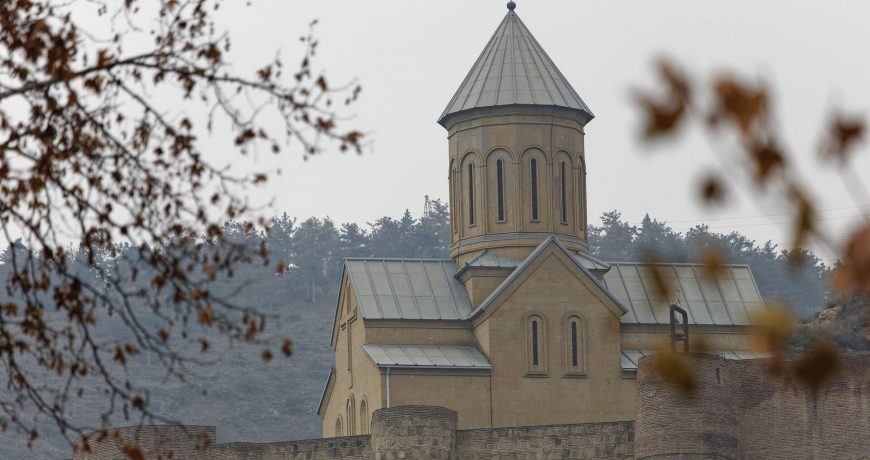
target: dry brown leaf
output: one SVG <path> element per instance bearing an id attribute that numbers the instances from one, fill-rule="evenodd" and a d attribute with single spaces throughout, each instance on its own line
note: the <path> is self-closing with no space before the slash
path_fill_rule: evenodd
<path id="1" fill-rule="evenodd" d="M 851 238 L 845 247 L 841 257 L 842 265 L 836 269 L 833 278 L 833 287 L 837 290 L 844 293 L 870 293 L 870 223 L 852 234 Z"/>
<path id="2" fill-rule="evenodd" d="M 810 390 L 815 393 L 835 376 L 840 367 L 840 358 L 839 354 L 832 344 L 824 339 L 815 343 L 812 348 L 801 357 L 794 365 L 794 372 L 796 380 Z"/>
<path id="3" fill-rule="evenodd" d="M 822 153 L 825 158 L 836 159 L 841 166 L 846 164 L 848 160 L 848 155 L 852 151 L 854 146 L 863 140 L 866 127 L 866 123 L 863 118 L 846 116 L 838 112 L 831 120 L 822 148 Z"/>
<path id="4" fill-rule="evenodd" d="M 691 363 L 684 357 L 676 353 L 670 352 L 660 352 L 652 355 L 652 368 L 656 374 L 664 381 L 674 386 L 683 393 L 692 394 L 697 386 L 697 381 L 691 367 Z"/>
<path id="5" fill-rule="evenodd" d="M 721 77 L 714 84 L 714 88 L 717 98 L 718 106 L 711 117 L 714 122 L 724 119 L 732 121 L 735 125 L 744 135 L 748 134 L 756 122 L 766 110 L 767 100 L 766 89 L 758 88 L 739 82 L 732 77 Z"/>
<path id="6" fill-rule="evenodd" d="M 135 445 L 131 444 L 125 444 L 122 449 L 125 455 L 127 455 L 130 460 L 145 460 L 145 456 L 139 447 Z"/>

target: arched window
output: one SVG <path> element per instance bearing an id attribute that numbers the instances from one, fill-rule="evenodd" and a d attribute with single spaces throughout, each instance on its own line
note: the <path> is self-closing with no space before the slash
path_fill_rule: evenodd
<path id="1" fill-rule="evenodd" d="M 352 436 L 356 434 L 355 423 L 355 416 L 354 412 L 355 410 L 354 403 L 352 395 L 347 401 L 346 410 L 347 430 L 347 435 Z"/>
<path id="2" fill-rule="evenodd" d="M 468 186 L 468 220 L 469 226 L 473 226 L 475 223 L 475 219 L 474 174 L 474 163 L 469 163 L 467 172 L 468 176 L 467 180 Z"/>
<path id="3" fill-rule="evenodd" d="M 505 219 L 504 184 L 504 162 L 502 159 L 498 159 L 496 163 L 497 187 L 497 196 L 498 204 L 497 202 L 498 221 L 503 222 Z"/>
<path id="4" fill-rule="evenodd" d="M 566 162 L 563 160 L 560 164 L 560 185 L 561 197 L 560 201 L 561 207 L 561 223 L 566 224 L 568 220 L 567 213 L 567 179 Z"/>
<path id="5" fill-rule="evenodd" d="M 578 315 L 573 315 L 568 317 L 565 323 L 565 363 L 566 375 L 585 375 L 585 356 L 584 352 L 585 346 L 585 331 L 582 320 Z"/>
<path id="6" fill-rule="evenodd" d="M 340 417 L 339 416 L 336 420 L 335 427 L 335 437 L 338 437 L 343 435 L 342 428 L 342 422 Z"/>
<path id="7" fill-rule="evenodd" d="M 577 219 L 582 230 L 585 226 L 585 216 L 584 199 L 583 195 L 585 192 L 585 180 L 583 163 L 582 157 L 579 158 L 580 164 L 578 168 L 578 173 L 579 179 L 577 187 L 577 208 L 580 208 L 576 211 L 579 212 Z"/>
<path id="8" fill-rule="evenodd" d="M 526 323 L 527 349 L 527 374 L 534 375 L 539 375 L 546 374 L 546 326 L 542 317 L 538 315 L 530 315 L 527 319 Z"/>
<path id="9" fill-rule="evenodd" d="M 538 180 L 537 159 L 530 159 L 530 174 L 531 210 L 531 217 L 532 221 L 539 221 L 538 198 Z"/>
<path id="10" fill-rule="evenodd" d="M 370 428 L 370 424 L 368 418 L 368 413 L 367 402 L 364 398 L 360 404 L 360 412 L 359 416 L 360 418 L 360 434 L 367 434 Z"/>

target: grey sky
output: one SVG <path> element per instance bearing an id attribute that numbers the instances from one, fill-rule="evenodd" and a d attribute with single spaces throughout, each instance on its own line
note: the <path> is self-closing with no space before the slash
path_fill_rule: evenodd
<path id="1" fill-rule="evenodd" d="M 712 213 L 697 204 L 695 184 L 700 174 L 719 165 L 706 138 L 696 134 L 649 151 L 636 140 L 638 116 L 629 99 L 629 88 L 653 84 L 653 59 L 665 54 L 706 81 L 720 69 L 734 69 L 747 76 L 768 81 L 775 88 L 777 117 L 790 151 L 799 156 L 802 173 L 822 199 L 824 223 L 834 226 L 832 238 L 841 238 L 853 216 L 870 211 L 870 200 L 856 203 L 843 189 L 837 175 L 817 161 L 816 147 L 821 124 L 834 106 L 864 113 L 870 105 L 870 64 L 866 52 L 870 37 L 870 1 L 809 2 L 799 1 L 638 1 L 518 0 L 517 12 L 597 117 L 587 127 L 588 199 L 590 220 L 595 223 L 603 210 L 618 209 L 632 222 L 639 222 L 645 212 L 673 223 L 678 231 L 704 220 L 718 231 L 738 230 L 760 240 L 786 241 L 781 236 L 790 218 L 781 204 L 758 202 L 749 189 L 723 209 Z M 263 166 L 284 171 L 261 192 L 275 197 L 274 211 L 302 217 L 330 215 L 335 221 L 369 221 L 381 215 L 396 215 L 407 207 L 419 215 L 424 195 L 447 199 L 447 134 L 435 121 L 506 12 L 504 0 L 354 1 L 320 0 L 260 1 L 247 8 L 235 7 L 224 10 L 234 34 L 233 63 L 246 70 L 268 61 L 279 47 L 292 65 L 301 51 L 298 40 L 312 18 L 321 20 L 315 31 L 321 43 L 315 67 L 325 69 L 334 83 L 358 78 L 363 87 L 362 99 L 354 107 L 355 125 L 371 132 L 372 147 L 361 157 L 332 152 L 303 161 L 298 151 L 273 158 L 264 155 Z M 865 151 L 855 170 L 870 183 L 870 164 Z M 210 142 L 217 156 L 231 136 L 214 135 Z M 764 214 L 769 218 L 742 218 Z"/>

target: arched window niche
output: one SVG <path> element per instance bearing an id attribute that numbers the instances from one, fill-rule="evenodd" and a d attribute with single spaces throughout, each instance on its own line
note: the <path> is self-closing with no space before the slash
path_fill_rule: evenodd
<path id="1" fill-rule="evenodd" d="M 554 187 L 553 192 L 554 198 L 554 220 L 556 224 L 571 226 L 575 225 L 574 216 L 575 212 L 575 189 L 574 182 L 576 170 L 570 156 L 565 151 L 560 151 L 555 156 L 553 167 L 553 175 Z"/>
<path id="2" fill-rule="evenodd" d="M 538 161 L 535 157 L 530 160 L 530 218 L 532 222 L 537 222 L 540 220 L 539 209 L 539 182 Z"/>
<path id="3" fill-rule="evenodd" d="M 487 226 L 494 226 L 489 228 L 497 228 L 504 229 L 504 225 L 513 222 L 513 203 L 514 197 L 513 192 L 515 188 L 512 172 L 513 159 L 511 153 L 503 148 L 496 148 L 487 154 L 486 161 L 485 173 L 479 175 L 485 177 L 486 182 L 482 200 L 484 207 L 484 214 Z"/>
<path id="4" fill-rule="evenodd" d="M 524 326 L 524 334 L 526 338 L 526 374 L 532 376 L 542 376 L 547 374 L 547 355 L 546 351 L 547 337 L 547 330 L 546 323 L 542 316 L 537 314 L 530 314 L 526 319 Z"/>
<path id="5" fill-rule="evenodd" d="M 340 416 L 336 418 L 335 426 L 335 430 L 334 437 L 339 437 L 343 435 L 342 426 L 342 421 Z"/>
<path id="6" fill-rule="evenodd" d="M 360 420 L 359 430 L 359 434 L 368 434 L 370 430 L 370 424 L 368 416 L 368 411 L 367 402 L 364 397 L 360 403 L 359 421 Z"/>
<path id="7" fill-rule="evenodd" d="M 547 231 L 546 221 L 551 214 L 547 208 L 551 202 L 551 195 L 549 173 L 551 165 L 547 162 L 547 157 L 541 149 L 533 147 L 523 152 L 520 163 L 521 172 L 518 176 L 520 190 L 518 196 L 521 204 L 518 208 L 522 221 L 526 223 L 522 228 L 532 231 Z"/>
<path id="8" fill-rule="evenodd" d="M 496 162 L 496 178 L 497 200 L 497 216 L 499 222 L 504 222 L 506 217 L 505 210 L 505 173 L 504 160 L 499 158 Z"/>
<path id="9" fill-rule="evenodd" d="M 462 222 L 467 227 L 474 227 L 477 223 L 477 218 L 478 204 L 477 200 L 478 174 L 478 170 L 475 159 L 476 156 L 472 151 L 463 158 L 459 171 L 460 189 L 458 193 L 459 203 L 461 211 Z"/>
<path id="10" fill-rule="evenodd" d="M 583 320 L 578 314 L 572 314 L 567 317 L 564 322 L 564 353 L 565 375 L 568 376 L 580 377 L 586 375 L 586 334 Z"/>
<path id="11" fill-rule="evenodd" d="M 355 405 L 354 400 L 352 395 L 347 402 L 346 409 L 347 431 L 346 435 L 351 436 L 356 435 L 355 418 Z"/>

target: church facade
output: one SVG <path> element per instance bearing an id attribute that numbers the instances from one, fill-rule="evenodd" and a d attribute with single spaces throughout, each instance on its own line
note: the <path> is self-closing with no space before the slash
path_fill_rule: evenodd
<path id="1" fill-rule="evenodd" d="M 374 410 L 409 405 L 441 406 L 458 412 L 460 429 L 628 421 L 635 419 L 637 366 L 639 359 L 669 342 L 671 303 L 685 308 L 693 339 L 723 357 L 734 359 L 756 358 L 747 343 L 748 317 L 754 309 L 765 308 L 748 266 L 728 266 L 714 277 L 699 265 L 599 261 L 588 254 L 587 233 L 585 128 L 594 115 L 508 3 L 509 10 L 437 122 L 447 130 L 451 217 L 451 259 L 349 259 L 345 262 L 332 333 L 335 366 L 326 383 L 318 410 L 323 422 L 323 437 L 368 435 Z M 662 293 L 662 278 L 673 289 Z"/>

